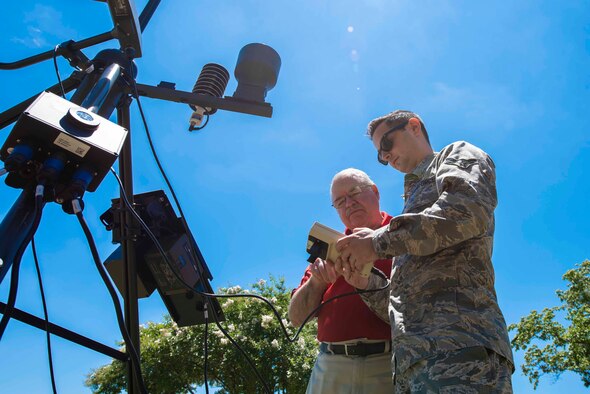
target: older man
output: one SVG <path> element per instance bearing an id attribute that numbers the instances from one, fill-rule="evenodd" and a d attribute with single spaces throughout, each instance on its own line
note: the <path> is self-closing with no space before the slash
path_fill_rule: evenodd
<path id="1" fill-rule="evenodd" d="M 350 295 L 335 300 L 324 305 L 317 314 L 318 322 L 318 332 L 317 337 L 320 344 L 320 351 L 308 384 L 307 393 L 368 394 L 391 393 L 393 389 L 391 374 L 390 326 L 375 315 L 357 295 Z M 365 172 L 350 168 L 337 173 L 332 180 L 331 189 L 332 204 L 337 211 L 342 222 L 346 227 L 345 233 L 350 235 L 353 228 L 362 227 L 376 229 L 388 224 L 392 217 L 380 210 L 378 188 Z M 289 308 L 289 316 L 294 326 L 300 326 L 308 315 L 323 302 L 333 297 L 356 291 L 334 269 L 333 262 L 318 259 L 306 269 L 300 285 L 293 293 Z M 391 259 L 377 259 L 374 265 L 389 276 L 391 267 Z"/>
<path id="2" fill-rule="evenodd" d="M 345 274 L 346 279 L 357 287 L 370 289 L 383 286 L 384 281 L 376 275 L 364 279 L 356 273 L 368 262 L 383 258 L 395 257 L 392 271 L 389 297 L 373 293 L 362 296 L 370 308 L 392 324 L 395 393 L 512 393 L 511 377 L 514 367 L 505 321 L 498 306 L 494 285 L 494 272 L 491 259 L 494 233 L 494 212 L 497 202 L 495 182 L 495 166 L 491 158 L 480 149 L 466 142 L 456 142 L 435 153 L 431 147 L 426 129 L 418 115 L 412 112 L 398 110 L 374 120 L 368 125 L 368 133 L 377 151 L 378 161 L 405 174 L 404 212 L 379 229 L 355 229 L 353 234 L 339 240 L 337 246 L 341 253 L 336 270 Z"/>

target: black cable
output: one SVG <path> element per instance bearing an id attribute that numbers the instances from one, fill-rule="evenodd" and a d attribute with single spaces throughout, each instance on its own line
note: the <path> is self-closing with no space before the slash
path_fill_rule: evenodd
<path id="1" fill-rule="evenodd" d="M 62 96 L 65 100 L 66 96 L 65 89 L 64 89 L 60 75 L 57 62 L 57 52 L 60 47 L 59 43 L 58 45 L 55 46 L 53 53 L 53 60 L 54 66 L 58 80 L 61 90 Z"/>
<path id="2" fill-rule="evenodd" d="M 254 294 L 215 294 L 198 291 L 185 282 L 181 276 L 177 273 L 163 248 L 149 227 L 135 210 L 130 202 L 127 198 L 122 182 L 113 168 L 109 169 L 115 177 L 121 189 L 124 202 L 127 207 L 138 222 L 146 232 L 175 276 L 188 290 L 193 292 L 206 298 L 256 298 L 266 303 L 271 309 L 277 319 L 284 334 L 288 341 L 292 343 L 297 339 L 305 324 L 325 305 L 337 299 L 345 297 L 359 294 L 376 292 L 384 290 L 389 287 L 389 279 L 384 287 L 368 290 L 362 290 L 358 289 L 353 292 L 346 293 L 335 296 L 328 299 L 323 302 L 310 313 L 299 328 L 293 338 L 291 338 L 285 326 L 283 325 L 281 316 L 269 300 L 261 296 Z"/>
<path id="3" fill-rule="evenodd" d="M 27 247 L 38 227 L 41 219 L 43 206 L 43 186 L 38 186 L 35 192 L 35 197 L 34 218 L 28 233 L 27 233 L 15 255 L 12 266 L 11 279 L 8 298 L 3 316 L 0 322 L 0 340 L 1 340 L 13 312 L 16 300 L 18 289 L 18 285 L 20 265 L 23 255 Z"/>
<path id="4" fill-rule="evenodd" d="M 207 298 L 204 304 L 204 317 L 205 321 L 204 342 L 204 382 L 206 394 L 209 394 L 208 381 L 208 324 L 208 300 Z"/>
<path id="5" fill-rule="evenodd" d="M 197 131 L 201 130 L 206 127 L 209 121 L 209 117 L 210 117 L 209 113 L 205 113 L 206 118 L 205 122 L 202 126 L 198 127 L 189 127 L 189 131 Z"/>
<path id="6" fill-rule="evenodd" d="M 240 351 L 256 374 L 258 378 L 262 383 L 267 393 L 272 393 L 266 382 L 260 374 L 256 368 L 253 362 L 250 358 L 245 352 L 235 341 L 229 334 L 221 325 L 217 319 L 214 319 L 215 323 L 220 331 L 224 334 L 226 338 L 230 340 L 235 347 Z"/>
<path id="7" fill-rule="evenodd" d="M 358 290 L 333 297 L 323 302 L 309 314 L 297 331 L 294 337 L 290 338 L 288 331 L 282 322 L 282 318 L 271 302 L 263 297 L 252 294 L 221 295 L 202 292 L 194 289 L 183 280 L 176 271 L 157 239 L 134 209 L 128 200 L 122 183 L 115 171 L 111 167 L 111 171 L 115 176 L 123 192 L 121 193 L 127 206 L 152 240 L 167 264 L 177 278 L 186 288 L 195 293 L 205 297 L 228 298 L 239 298 L 244 297 L 257 298 L 269 305 L 273 313 L 277 319 L 284 334 L 288 341 L 292 343 L 296 340 L 307 322 L 326 304 L 342 297 L 359 294 L 381 291 L 385 289 L 389 286 L 389 281 L 381 288 L 369 290 Z M 139 95 L 135 81 L 132 80 L 131 83 L 145 130 L 149 145 L 157 166 L 164 179 L 179 212 L 182 225 L 187 235 L 191 233 L 183 211 L 175 192 L 165 172 L 157 154 L 153 143 L 147 122 L 140 100 Z M 241 351 L 255 371 L 258 377 L 260 376 L 250 359 L 234 340 L 230 341 Z M 191 253 L 194 259 L 198 260 L 194 253 L 191 247 Z M 261 379 L 265 387 L 268 388 L 265 382 Z M 216 319 L 216 325 L 220 326 Z M 205 127 L 206 123 L 201 127 Z"/>
<path id="8" fill-rule="evenodd" d="M 86 237 L 89 245 L 94 262 L 99 273 L 106 286 L 115 308 L 117 322 L 127 348 L 127 352 L 130 356 L 130 360 L 136 374 L 139 386 L 140 392 L 147 394 L 147 390 L 142 376 L 139 356 L 131 340 L 125 325 L 121 308 L 116 292 L 105 269 L 102 264 L 92 235 L 83 215 L 80 205 L 80 202 L 77 198 L 72 201 L 73 210 L 76 215 Z"/>
<path id="9" fill-rule="evenodd" d="M 135 81 L 133 81 L 133 87 L 138 108 L 143 122 L 151 152 L 156 162 L 157 167 L 162 175 L 167 186 L 170 191 L 176 206 L 179 212 L 181 222 L 185 231 L 187 235 L 190 234 L 188 223 L 186 221 L 184 213 L 174 190 L 165 172 L 156 152 L 151 136 L 147 122 L 140 100 Z M 193 256 L 196 260 L 196 258 L 193 251 Z"/>
<path id="10" fill-rule="evenodd" d="M 146 133 L 149 145 L 157 165 L 173 198 L 180 215 L 181 222 L 187 236 L 191 233 L 183 211 L 175 192 L 160 162 L 153 143 L 147 122 L 140 100 L 135 81 L 132 79 L 132 85 L 140 114 Z M 270 392 L 266 383 L 247 354 L 243 350 L 224 330 L 219 328 L 226 336 L 238 349 L 246 359 L 268 392 Z M 210 297 L 211 295 L 197 291 L 185 282 L 176 272 L 173 266 L 166 256 L 166 254 L 160 245 L 158 248 L 170 268 L 185 287 L 206 297 Z M 134 211 L 126 197 L 126 193 L 120 180 L 117 175 L 117 178 L 123 191 L 121 194 L 125 196 L 126 203 L 129 208 Z M 191 248 L 192 257 L 197 261 L 195 251 Z M 158 246 L 159 244 L 155 236 L 152 239 Z M 215 319 L 216 324 L 221 327 L 217 319 Z M 135 211 L 136 218 L 141 219 Z M 144 228 L 149 228 L 144 222 Z M 208 118 L 207 121 L 201 128 L 207 124 Z M 278 312 L 275 312 L 278 317 Z M 113 173 L 115 172 L 111 169 Z"/>
<path id="11" fill-rule="evenodd" d="M 144 112 L 140 100 L 135 82 L 131 81 L 141 118 L 144 126 L 150 149 L 155 160 L 158 168 L 163 177 L 166 184 L 171 193 L 175 204 L 179 212 L 180 217 L 184 230 L 187 235 L 191 233 L 183 211 L 175 192 L 162 166 L 154 146 Z M 159 243 L 156 237 L 151 232 L 148 227 L 134 210 L 129 201 L 125 198 L 125 203 L 148 234 L 156 246 L 168 265 L 172 270 L 177 278 L 190 290 L 206 297 L 234 297 L 239 298 L 240 295 L 230 295 L 232 296 L 211 294 L 197 291 L 187 284 L 184 281 L 176 272 L 167 257 L 165 252 Z M 255 295 L 245 295 L 243 296 L 261 299 L 268 304 L 277 318 L 285 335 L 290 342 L 294 342 L 303 328 L 303 324 L 300 328 L 293 339 L 290 339 L 289 334 L 282 323 L 282 319 L 279 314 L 271 303 L 263 297 Z M 122 195 L 126 195 L 123 185 L 115 171 L 111 167 L 111 172 L 115 175 L 123 192 Z M 191 247 L 191 253 L 194 259 L 198 260 L 194 252 Z"/>
<path id="12" fill-rule="evenodd" d="M 290 338 L 288 333 L 282 322 L 282 318 L 271 303 L 263 297 L 255 295 L 220 295 L 201 292 L 194 289 L 189 285 L 185 283 L 183 279 L 177 274 L 167 257 L 165 252 L 159 243 L 156 237 L 151 232 L 148 227 L 134 210 L 127 199 L 125 202 L 129 209 L 133 212 L 135 217 L 146 231 L 156 246 L 168 265 L 183 285 L 188 289 L 196 293 L 206 297 L 235 298 L 242 296 L 253 298 L 257 298 L 267 303 L 271 308 L 278 320 L 285 335 L 290 342 L 294 342 L 303 328 L 303 324 L 300 328 L 293 339 Z M 136 84 L 132 80 L 132 85 L 140 114 L 146 133 L 151 152 L 156 162 L 157 167 L 162 175 L 167 186 L 170 191 L 176 206 L 179 212 L 181 221 L 186 235 L 190 234 L 190 230 L 183 211 L 175 192 L 162 166 L 154 146 L 144 112 L 140 100 Z M 111 172 L 115 175 L 123 192 L 122 194 L 126 196 L 123 185 L 115 171 L 111 167 Z M 193 251 L 191 247 L 191 253 L 194 259 L 198 260 Z"/>
<path id="13" fill-rule="evenodd" d="M 38 258 L 36 250 L 35 240 L 33 236 L 31 243 L 32 251 L 38 280 L 42 303 L 44 315 L 46 336 L 47 350 L 49 367 L 50 375 L 52 386 L 53 393 L 57 394 L 56 384 L 55 379 L 52 356 L 51 341 L 51 337 L 49 327 L 49 320 L 48 313 L 44 291 Z"/>
<path id="14" fill-rule="evenodd" d="M 151 238 L 158 250 L 173 273 L 180 282 L 189 290 L 204 297 L 208 301 L 209 297 L 218 297 L 237 298 L 242 297 L 258 298 L 263 300 L 270 304 L 274 311 L 279 317 L 279 321 L 284 331 L 285 329 L 277 312 L 269 301 L 260 296 L 254 295 L 218 295 L 199 291 L 193 288 L 188 284 L 184 280 L 176 271 L 173 265 L 168 258 L 166 253 L 157 239 L 146 224 L 132 206 L 127 197 L 127 194 L 119 177 L 112 167 L 111 172 L 113 173 L 117 180 L 121 189 L 121 195 L 127 207 L 138 221 Z M 214 319 L 219 328 L 226 336 L 238 349 L 240 351 L 261 381 L 263 385 L 267 388 L 267 384 L 266 384 L 257 370 L 253 362 L 240 346 L 223 330 L 217 321 L 219 319 Z M 289 334 L 285 331 L 286 335 Z"/>

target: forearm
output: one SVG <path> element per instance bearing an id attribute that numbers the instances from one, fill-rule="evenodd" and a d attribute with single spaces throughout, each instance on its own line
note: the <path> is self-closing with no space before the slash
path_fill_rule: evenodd
<path id="1" fill-rule="evenodd" d="M 327 287 L 327 284 L 311 277 L 308 281 L 301 286 L 293 296 L 290 302 L 288 313 L 291 322 L 296 328 L 302 325 L 306 317 L 316 308 L 320 305 L 324 293 Z"/>
<path id="2" fill-rule="evenodd" d="M 442 208 L 436 204 L 421 213 L 401 215 L 397 217 L 396 226 L 386 227 L 377 230 L 373 238 L 373 246 L 375 251 L 380 258 L 389 258 L 406 254 L 418 256 L 426 256 L 460 243 L 471 238 L 484 235 L 493 219 L 492 211 L 471 202 L 470 207 L 466 204 L 456 207 L 449 206 Z"/>
<path id="3" fill-rule="evenodd" d="M 365 293 L 360 293 L 361 298 L 373 313 L 385 322 L 390 324 L 389 313 L 388 315 L 389 297 L 389 292 L 390 294 L 389 286 L 385 287 L 387 284 L 387 279 L 381 277 L 373 273 L 369 275 L 367 288 L 364 290 L 378 290 Z"/>

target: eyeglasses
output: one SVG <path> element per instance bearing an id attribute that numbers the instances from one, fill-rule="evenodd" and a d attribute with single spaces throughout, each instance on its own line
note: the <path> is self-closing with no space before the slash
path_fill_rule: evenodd
<path id="1" fill-rule="evenodd" d="M 346 198 L 348 198 L 352 199 L 356 201 L 358 196 L 366 189 L 372 187 L 372 185 L 357 185 L 348 191 L 345 195 L 340 197 L 333 201 L 332 206 L 337 209 L 339 209 L 343 208 L 346 204 Z"/>
<path id="2" fill-rule="evenodd" d="M 380 141 L 380 147 L 378 151 L 378 162 L 384 165 L 388 165 L 388 162 L 381 157 L 384 152 L 390 152 L 393 147 L 393 141 L 388 138 L 390 134 L 401 129 L 405 128 L 409 121 L 406 121 L 392 128 L 384 133 Z"/>

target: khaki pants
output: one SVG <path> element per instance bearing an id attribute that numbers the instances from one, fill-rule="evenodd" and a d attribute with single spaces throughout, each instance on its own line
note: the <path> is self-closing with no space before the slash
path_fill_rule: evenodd
<path id="1" fill-rule="evenodd" d="M 313 369 L 307 388 L 306 394 L 389 394 L 393 393 L 391 361 L 391 352 L 363 357 L 356 356 L 334 355 L 320 352 Z"/>
<path id="2" fill-rule="evenodd" d="M 395 394 L 439 394 L 512 394 L 511 375 L 513 371 L 513 366 L 508 360 L 496 353 L 483 347 L 471 347 L 449 352 L 441 353 L 418 362 L 402 373 L 395 373 Z"/>

